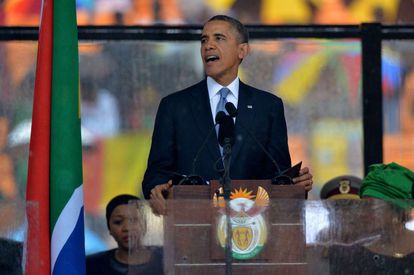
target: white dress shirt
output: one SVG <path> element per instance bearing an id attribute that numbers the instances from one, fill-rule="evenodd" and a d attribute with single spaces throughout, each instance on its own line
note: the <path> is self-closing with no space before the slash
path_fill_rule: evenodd
<path id="1" fill-rule="evenodd" d="M 211 109 L 212 117 L 213 117 L 213 121 L 215 121 L 216 111 L 217 105 L 220 99 L 220 95 L 219 91 L 224 87 L 228 88 L 230 91 L 226 98 L 228 103 L 229 102 L 233 103 L 236 108 L 237 108 L 239 92 L 239 77 L 237 77 L 227 86 L 223 86 L 216 82 L 213 78 L 209 77 L 207 77 L 207 86 L 208 90 Z"/>

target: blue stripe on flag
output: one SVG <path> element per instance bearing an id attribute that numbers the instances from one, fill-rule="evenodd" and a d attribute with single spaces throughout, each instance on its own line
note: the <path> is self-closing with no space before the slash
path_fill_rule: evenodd
<path id="1" fill-rule="evenodd" d="M 84 223 L 83 206 L 82 208 L 75 227 L 72 233 L 63 247 L 58 256 L 52 272 L 53 275 L 64 275 L 68 274 L 77 275 L 82 275 L 86 274 L 85 267 L 85 259 L 84 236 Z"/>

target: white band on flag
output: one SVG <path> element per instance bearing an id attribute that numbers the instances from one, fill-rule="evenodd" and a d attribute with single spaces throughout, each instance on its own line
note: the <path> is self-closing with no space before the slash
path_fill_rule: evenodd
<path id="1" fill-rule="evenodd" d="M 60 252 L 74 230 L 83 206 L 83 183 L 80 186 L 76 188 L 71 197 L 64 208 L 59 216 L 57 221 L 53 229 L 51 241 L 51 270 L 53 273 L 53 269 Z"/>

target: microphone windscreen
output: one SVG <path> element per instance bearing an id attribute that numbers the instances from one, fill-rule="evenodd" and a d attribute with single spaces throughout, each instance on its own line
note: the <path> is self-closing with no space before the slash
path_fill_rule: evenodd
<path id="1" fill-rule="evenodd" d="M 230 116 L 232 117 L 236 117 L 238 113 L 237 109 L 234 105 L 233 103 L 229 102 L 228 101 L 225 105 L 225 108 Z"/>
<path id="2" fill-rule="evenodd" d="M 226 138 L 230 139 L 231 144 L 234 144 L 235 129 L 234 122 L 232 117 L 226 115 L 222 120 L 220 124 L 218 136 L 218 140 L 220 145 L 223 146 Z"/>
<path id="3" fill-rule="evenodd" d="M 226 115 L 224 111 L 221 111 L 217 113 L 215 119 L 215 123 L 217 124 L 221 124 L 224 118 L 225 116 L 226 118 Z"/>
<path id="4" fill-rule="evenodd" d="M 197 175 L 191 175 L 184 177 L 179 183 L 178 185 L 205 185 L 207 184 L 206 181 L 204 181 L 202 177 Z"/>

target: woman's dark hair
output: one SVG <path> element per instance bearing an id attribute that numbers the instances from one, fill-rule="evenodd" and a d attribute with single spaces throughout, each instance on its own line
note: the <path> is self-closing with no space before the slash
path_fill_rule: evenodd
<path id="1" fill-rule="evenodd" d="M 106 207 L 106 220 L 108 229 L 110 229 L 109 224 L 110 218 L 115 208 L 120 205 L 126 205 L 130 203 L 132 201 L 137 201 L 141 200 L 137 197 L 132 195 L 127 194 L 123 194 L 115 197 L 110 200 Z"/>

